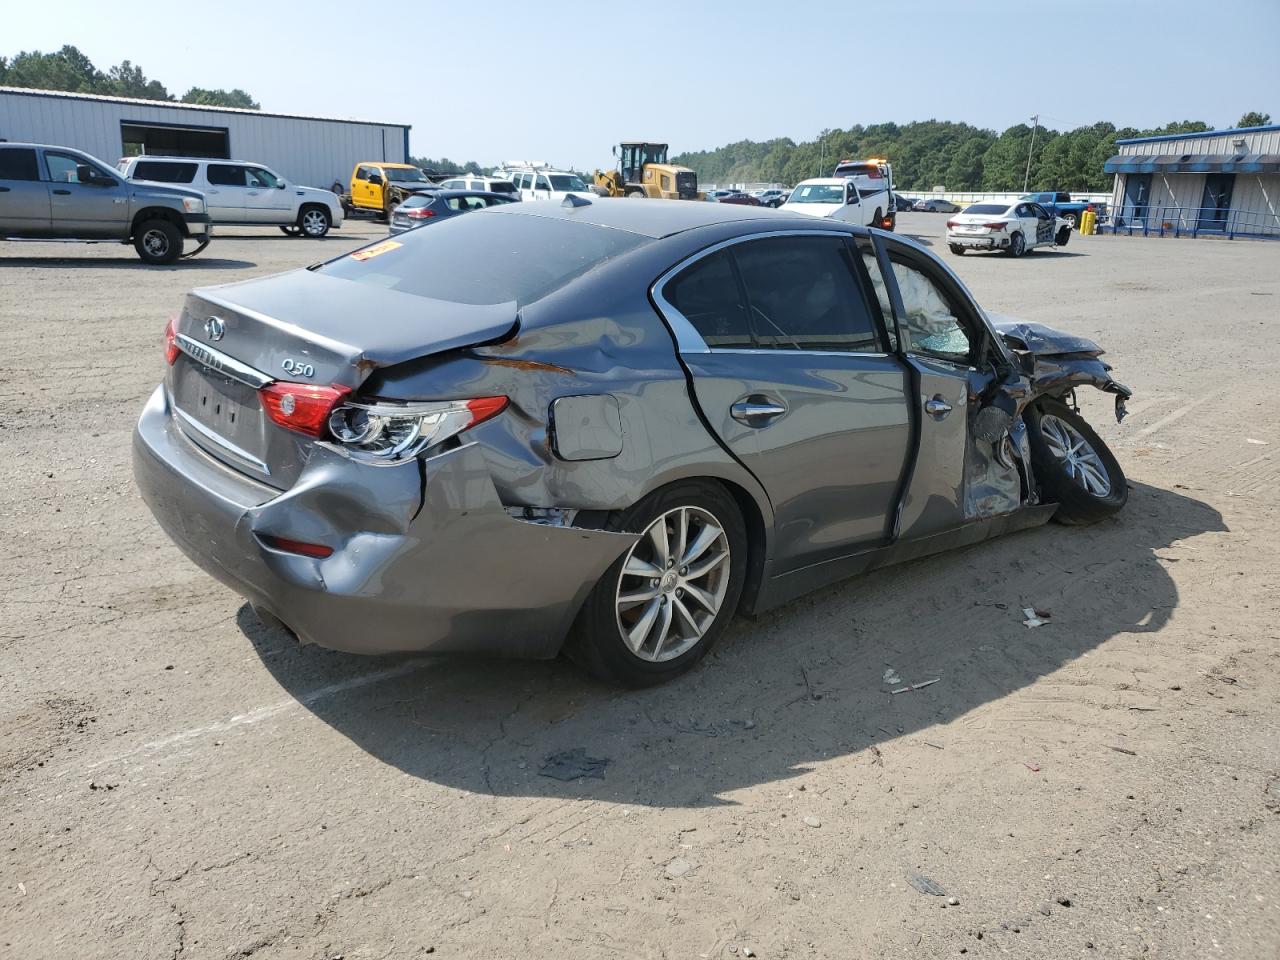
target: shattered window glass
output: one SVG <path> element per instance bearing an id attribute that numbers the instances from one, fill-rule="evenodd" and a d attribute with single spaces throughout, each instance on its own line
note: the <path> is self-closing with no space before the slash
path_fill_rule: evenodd
<path id="1" fill-rule="evenodd" d="M 893 269 L 906 314 L 899 320 L 906 350 L 938 356 L 952 361 L 963 362 L 968 360 L 970 353 L 969 339 L 947 297 L 923 272 L 894 260 Z"/>

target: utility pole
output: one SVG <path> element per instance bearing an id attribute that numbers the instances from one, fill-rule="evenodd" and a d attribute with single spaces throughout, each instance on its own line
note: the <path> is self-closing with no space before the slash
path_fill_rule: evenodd
<path id="1" fill-rule="evenodd" d="M 1036 132 L 1038 125 L 1038 114 L 1032 116 L 1033 124 L 1033 129 L 1028 153 L 1028 157 L 1024 179 L 1024 193 L 1028 192 L 1029 180 L 1029 174 Z"/>

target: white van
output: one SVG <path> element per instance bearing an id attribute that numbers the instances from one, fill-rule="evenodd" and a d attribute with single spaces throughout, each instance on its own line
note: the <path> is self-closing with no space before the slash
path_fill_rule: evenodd
<path id="1" fill-rule="evenodd" d="M 800 182 L 779 209 L 783 212 L 833 219 L 866 226 L 881 226 L 874 221 L 875 208 L 861 199 L 856 181 L 851 178 L 815 178 Z"/>
<path id="2" fill-rule="evenodd" d="M 475 191 L 509 195 L 513 199 L 519 199 L 517 188 L 508 177 L 475 175 L 467 174 L 452 178 L 439 183 L 440 189 Z"/>
<path id="3" fill-rule="evenodd" d="M 129 180 L 158 183 L 186 185 L 201 192 L 205 197 L 207 210 L 214 225 L 277 225 L 287 234 L 318 238 L 325 236 L 331 227 L 340 227 L 344 218 L 340 198 L 330 191 L 291 184 L 273 171 L 260 164 L 229 160 L 175 157 L 139 156 L 120 159 L 116 168 Z"/>

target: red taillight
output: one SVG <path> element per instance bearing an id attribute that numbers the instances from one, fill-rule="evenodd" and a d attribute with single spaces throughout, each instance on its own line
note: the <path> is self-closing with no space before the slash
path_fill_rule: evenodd
<path id="1" fill-rule="evenodd" d="M 165 356 L 167 364 L 172 365 L 174 364 L 180 352 L 177 342 L 176 325 L 179 317 L 175 316 L 168 321 L 165 330 Z"/>
<path id="2" fill-rule="evenodd" d="M 317 438 L 323 435 L 329 415 L 350 391 L 349 388 L 337 386 L 319 386 L 294 382 L 274 381 L 260 388 L 259 392 L 264 409 L 272 421 L 285 428 Z"/>
<path id="3" fill-rule="evenodd" d="M 267 546 L 272 549 L 318 559 L 323 559 L 331 556 L 334 552 L 333 548 L 323 545 L 262 534 L 258 534 L 259 539 Z"/>
<path id="4" fill-rule="evenodd" d="M 990 230 L 997 231 L 1003 231 L 1007 224 L 1002 221 L 1000 222 L 993 222 L 982 225 Z"/>
<path id="5" fill-rule="evenodd" d="M 959 225 L 957 221 L 947 221 L 946 226 L 949 229 L 954 229 Z"/>
<path id="6" fill-rule="evenodd" d="M 435 211 L 427 207 L 415 207 L 404 211 L 407 218 L 415 220 L 427 219 L 436 215 Z"/>

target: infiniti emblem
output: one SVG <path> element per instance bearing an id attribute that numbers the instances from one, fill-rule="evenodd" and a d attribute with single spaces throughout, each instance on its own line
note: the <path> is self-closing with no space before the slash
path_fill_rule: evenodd
<path id="1" fill-rule="evenodd" d="M 211 316 L 206 321 L 204 325 L 204 329 L 208 339 L 215 342 L 221 340 L 225 334 L 225 324 L 223 320 L 215 316 Z"/>

